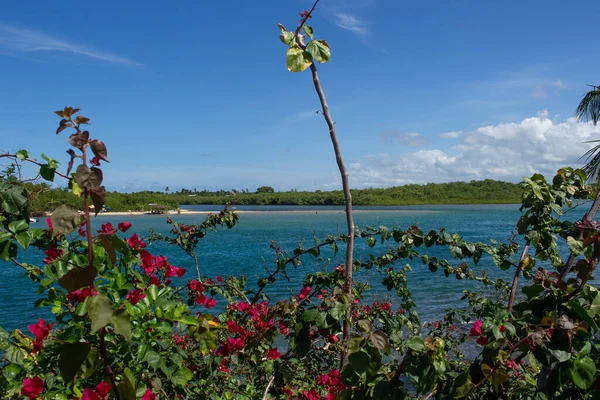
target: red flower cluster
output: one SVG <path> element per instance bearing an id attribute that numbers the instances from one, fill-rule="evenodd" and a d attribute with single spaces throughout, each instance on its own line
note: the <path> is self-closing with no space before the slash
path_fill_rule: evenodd
<path id="1" fill-rule="evenodd" d="M 235 353 L 240 351 L 244 348 L 245 344 L 244 338 L 228 338 L 227 343 L 219 346 L 214 354 L 221 356 L 227 356 Z"/>
<path id="2" fill-rule="evenodd" d="M 321 400 L 321 397 L 317 391 L 313 388 L 309 391 L 303 391 L 302 396 L 303 394 L 303 400 Z"/>
<path id="3" fill-rule="evenodd" d="M 40 352 L 43 346 L 43 342 L 50 332 L 52 325 L 46 322 L 40 317 L 37 324 L 32 324 L 28 325 L 29 331 L 35 336 L 34 347 L 34 352 Z"/>
<path id="4" fill-rule="evenodd" d="M 60 257 L 64 254 L 63 250 L 58 249 L 54 248 L 48 248 L 45 252 L 46 257 L 43 259 L 43 263 L 46 264 L 50 264 Z"/>
<path id="5" fill-rule="evenodd" d="M 132 305 L 136 305 L 139 301 L 145 298 L 146 296 L 143 292 L 143 291 L 138 288 L 136 288 L 132 290 L 127 294 L 126 298 Z"/>
<path id="6" fill-rule="evenodd" d="M 66 295 L 66 299 L 72 303 L 73 305 L 77 302 L 81 303 L 82 302 L 88 297 L 98 295 L 99 293 L 94 287 L 90 287 L 88 288 L 78 289 Z"/>
<path id="7" fill-rule="evenodd" d="M 157 394 L 152 393 L 151 389 L 149 387 L 141 398 L 141 400 L 156 400 L 157 396 Z"/>
<path id="8" fill-rule="evenodd" d="M 188 289 L 190 290 L 190 294 L 193 299 L 194 295 L 195 297 L 196 304 L 203 305 L 207 308 L 211 308 L 215 307 L 216 303 L 216 299 L 212 298 L 209 298 L 203 294 L 205 287 L 202 282 L 195 280 L 191 280 L 188 284 Z"/>
<path id="9" fill-rule="evenodd" d="M 112 235 L 116 233 L 116 230 L 110 222 L 108 222 L 106 223 L 101 225 L 101 229 L 97 231 L 100 235 L 105 235 L 107 236 Z"/>
<path id="10" fill-rule="evenodd" d="M 23 382 L 23 386 L 21 389 L 21 394 L 24 396 L 28 396 L 29 400 L 33 400 L 37 399 L 44 389 L 44 383 L 38 376 L 33 378 L 25 378 Z"/>
<path id="11" fill-rule="evenodd" d="M 141 266 L 145 273 L 151 277 L 149 284 L 159 285 L 160 280 L 154 275 L 157 271 L 162 272 L 165 284 L 169 284 L 171 282 L 169 278 L 174 276 L 183 277 L 187 269 L 175 267 L 169 264 L 166 257 L 160 255 L 155 257 L 146 250 L 141 250 L 140 254 L 141 260 Z M 145 244 L 143 244 L 144 248 Z"/>
<path id="12" fill-rule="evenodd" d="M 338 394 L 347 387 L 341 382 L 338 369 L 333 369 L 329 373 L 321 375 L 317 377 L 317 384 L 321 385 L 326 387 L 328 393 L 325 400 L 335 400 L 337 394 Z"/>
<path id="13" fill-rule="evenodd" d="M 118 229 L 123 232 L 126 232 L 130 227 L 131 229 L 132 224 L 129 222 L 125 221 L 118 223 Z"/>
<path id="14" fill-rule="evenodd" d="M 480 320 L 476 320 L 470 330 L 470 335 L 473 336 L 479 336 L 479 337 L 476 341 L 476 343 L 481 345 L 484 346 L 488 344 L 489 342 L 486 336 L 481 336 L 482 334 L 482 329 L 483 322 Z"/>
<path id="15" fill-rule="evenodd" d="M 312 289 L 310 286 L 307 286 L 302 289 L 297 297 L 298 297 L 299 300 L 302 300 L 307 299 Z"/>
<path id="16" fill-rule="evenodd" d="M 96 156 L 91 159 L 90 160 L 90 164 L 94 166 L 100 166 L 100 158 Z"/>
<path id="17" fill-rule="evenodd" d="M 134 233 L 127 241 L 129 247 L 136 250 L 140 250 L 145 248 L 146 244 L 138 237 L 137 233 Z"/>
<path id="18" fill-rule="evenodd" d="M 85 388 L 82 394 L 81 400 L 106 400 L 110 391 L 113 387 L 109 383 L 103 380 L 97 385 L 95 389 Z"/>
<path id="19" fill-rule="evenodd" d="M 272 348 L 267 352 L 266 357 L 267 359 L 272 360 L 280 359 L 281 355 L 277 348 Z"/>

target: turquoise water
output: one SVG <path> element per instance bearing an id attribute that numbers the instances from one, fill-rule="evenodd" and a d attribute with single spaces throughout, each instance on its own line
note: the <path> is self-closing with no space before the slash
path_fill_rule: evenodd
<path id="1" fill-rule="evenodd" d="M 274 256 L 269 246 L 273 239 L 284 249 L 293 250 L 300 241 L 310 248 L 313 236 L 324 239 L 327 235 L 345 232 L 345 218 L 342 207 L 240 206 L 241 215 L 239 225 L 232 229 L 211 233 L 201 241 L 198 251 L 202 274 L 210 276 L 244 275 L 248 277 L 249 287 L 254 287 L 257 279 L 266 275 L 265 267 L 271 267 Z M 416 223 L 424 231 L 445 227 L 452 232 L 458 232 L 469 241 L 503 240 L 511 236 L 520 214 L 518 205 L 445 205 L 441 206 L 358 207 L 355 212 L 355 224 L 361 227 L 382 225 L 405 228 Z M 422 321 L 440 318 L 447 307 L 459 306 L 463 289 L 475 287 L 475 283 L 445 277 L 442 272 L 432 273 L 419 260 L 412 262 L 413 270 L 408 276 Z M 47 309 L 33 309 L 33 304 L 37 297 L 37 286 L 24 276 L 16 265 L 0 262 L 0 292 L 3 296 L 0 311 L 0 325 L 7 330 L 24 327 L 41 316 L 52 319 Z M 315 262 L 307 258 L 305 264 L 296 271 L 290 271 L 291 282 L 283 282 L 265 291 L 274 298 L 285 297 L 302 289 L 301 278 L 306 272 L 319 268 L 330 269 L 342 262 L 342 258 L 330 259 L 331 253 L 323 252 L 322 259 Z M 136 232 L 145 237 L 151 228 L 166 234 L 169 229 L 164 216 L 100 216 L 92 220 L 94 228 L 109 220 L 114 225 L 125 219 L 134 225 L 127 235 Z M 195 273 L 189 258 L 175 248 L 170 248 L 156 242 L 148 249 L 153 253 L 166 255 L 172 264 L 188 268 L 187 278 L 193 277 Z M 393 246 L 393 242 L 370 249 L 361 241 L 357 247 L 357 258 L 366 257 L 369 251 L 380 255 Z M 18 257 L 23 261 L 41 265 L 42 253 L 36 250 L 29 250 Z M 374 299 L 392 298 L 391 294 L 377 284 L 376 276 L 371 276 Z M 485 268 L 490 276 L 500 276 L 502 272 L 493 266 L 489 258 L 483 258 L 475 272 Z M 204 215 L 186 215 L 173 218 L 188 224 L 202 222 Z M 184 206 L 190 210 L 218 210 L 217 206 Z M 443 250 L 430 248 L 427 254 L 450 257 Z M 32 225 L 45 228 L 45 219 Z M 571 218 L 580 217 L 584 210 L 580 209 Z M 510 271 L 503 276 L 511 277 Z"/>

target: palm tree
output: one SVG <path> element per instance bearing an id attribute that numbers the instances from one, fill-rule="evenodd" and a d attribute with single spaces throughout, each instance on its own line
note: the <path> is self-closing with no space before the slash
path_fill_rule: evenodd
<path id="1" fill-rule="evenodd" d="M 584 122 L 592 122 L 595 126 L 600 120 L 600 86 L 588 85 L 592 87 L 592 89 L 584 95 L 576 109 L 575 114 L 578 119 Z M 581 159 L 584 160 L 585 164 L 582 169 L 587 173 L 589 182 L 597 182 L 600 171 L 600 144 L 593 147 L 583 155 Z M 596 140 L 594 141 L 590 141 L 590 143 L 598 143 L 600 140 Z"/>

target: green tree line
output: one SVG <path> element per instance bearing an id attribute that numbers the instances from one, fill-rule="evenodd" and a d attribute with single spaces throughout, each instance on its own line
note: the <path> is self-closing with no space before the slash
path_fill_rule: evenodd
<path id="1" fill-rule="evenodd" d="M 238 205 L 344 205 L 344 197 L 342 191 L 299 191 L 295 190 L 284 192 L 257 191 L 257 194 L 246 191 L 196 191 L 182 190 L 178 192 L 166 193 L 154 191 L 143 191 L 130 193 L 106 192 L 106 206 L 113 211 L 150 211 L 150 204 L 159 204 L 175 209 L 183 205 L 233 204 Z M 422 185 L 412 184 L 388 188 L 373 188 L 352 190 L 353 201 L 355 205 L 373 206 L 378 205 L 460 204 L 497 204 L 520 203 L 522 191 L 517 184 L 487 179 L 480 181 L 441 183 L 431 183 Z M 66 188 L 52 188 L 45 184 L 29 185 L 29 192 L 36 193 L 30 207 L 35 214 L 52 210 L 61 204 L 68 204 L 82 209 L 82 200 Z"/>

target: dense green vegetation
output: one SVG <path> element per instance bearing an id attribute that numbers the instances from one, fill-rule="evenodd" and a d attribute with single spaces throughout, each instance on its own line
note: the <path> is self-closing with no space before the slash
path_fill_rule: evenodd
<path id="1" fill-rule="evenodd" d="M 106 204 L 112 211 L 138 211 L 149 210 L 149 204 L 154 203 L 165 205 L 173 209 L 181 205 L 220 204 L 230 203 L 240 205 L 344 205 L 344 197 L 342 191 L 320 191 L 312 192 L 304 191 L 272 192 L 258 189 L 256 193 L 218 191 L 214 192 L 182 190 L 178 192 L 167 193 L 148 191 L 129 193 L 106 192 Z M 517 184 L 487 179 L 482 181 L 459 182 L 419 185 L 413 184 L 389 188 L 372 188 L 360 190 L 352 190 L 354 205 L 404 205 L 427 204 L 478 204 L 501 203 L 519 203 L 522 191 Z M 53 189 L 43 184 L 29 187 L 31 191 L 39 193 L 32 205 L 33 212 L 51 211 L 61 204 L 68 204 L 81 208 L 83 201 L 67 189 Z"/>

